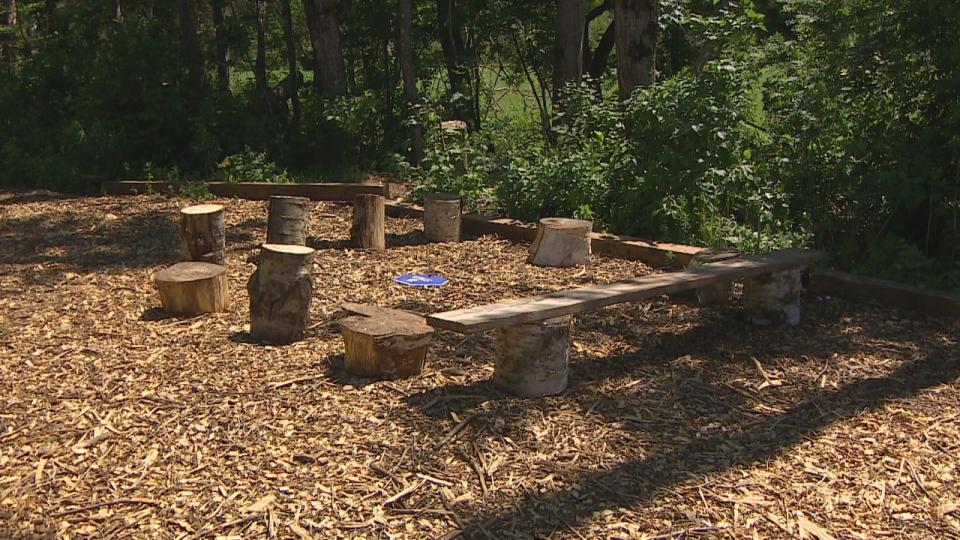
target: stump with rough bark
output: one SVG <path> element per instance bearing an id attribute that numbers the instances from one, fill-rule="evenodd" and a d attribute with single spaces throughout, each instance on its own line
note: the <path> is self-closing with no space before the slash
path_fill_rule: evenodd
<path id="1" fill-rule="evenodd" d="M 250 335 L 256 340 L 274 343 L 288 343 L 301 339 L 309 323 L 309 308 L 312 295 L 312 270 L 315 251 L 311 248 L 292 245 L 264 244 L 261 248 L 258 268 L 248 281 L 247 287 L 250 298 Z"/>
<path id="2" fill-rule="evenodd" d="M 210 263 L 200 262 L 182 262 L 156 273 L 153 278 L 161 299 L 163 309 L 170 314 L 188 315 L 226 311 L 229 306 L 229 293 L 226 267 Z"/>
<path id="3" fill-rule="evenodd" d="M 537 266 L 558 267 L 569 267 L 589 264 L 591 255 L 591 244 L 592 222 L 584 220 L 561 218 L 544 218 L 539 221 L 536 236 L 529 253 L 528 262 Z"/>
<path id="4" fill-rule="evenodd" d="M 797 326 L 800 321 L 800 298 L 802 291 L 802 276 L 804 269 L 794 269 L 746 279 L 743 288 L 743 301 L 746 314 L 751 321 L 759 325 L 767 325 L 782 324 L 790 326 Z"/>
<path id="5" fill-rule="evenodd" d="M 181 232 L 181 256 L 188 261 L 198 261 L 219 264 L 223 264 L 225 257 L 225 222 L 223 205 L 203 204 L 184 208 L 180 212 L 181 220 L 180 224 Z"/>
<path id="6" fill-rule="evenodd" d="M 566 388 L 568 379 L 568 366 L 573 327 L 573 316 L 564 316 L 539 322 L 522 324 L 501 329 L 496 332 L 496 352 L 495 369 L 492 380 L 496 386 L 516 395 L 524 397 L 536 397 L 559 394 Z"/>
<path id="7" fill-rule="evenodd" d="M 691 296 L 696 299 L 698 305 L 703 306 L 725 304 L 728 300 L 732 286 L 732 281 L 728 281 L 697 289 Z M 736 249 L 722 248 L 709 248 L 696 253 L 693 257 L 688 267 L 692 268 L 703 265 L 739 258 L 741 254 Z"/>
<path id="8" fill-rule="evenodd" d="M 356 304 L 344 304 L 346 311 L 360 314 L 340 321 L 345 350 L 345 368 L 351 374 L 364 377 L 406 377 L 421 373 L 433 334 L 433 328 L 427 325 L 423 317 L 400 310 Z"/>
<path id="9" fill-rule="evenodd" d="M 461 233 L 461 197 L 451 194 L 436 193 L 424 195 L 424 212 L 423 216 L 425 237 L 431 242 L 459 242 Z"/>
<path id="10" fill-rule="evenodd" d="M 267 244 L 306 245 L 307 234 L 310 212 L 310 200 L 305 197 L 279 196 L 270 196 L 269 203 L 267 233 Z"/>
<path id="11" fill-rule="evenodd" d="M 353 219 L 351 231 L 351 242 L 354 247 L 379 251 L 385 250 L 385 198 L 381 195 L 362 194 L 356 197 L 354 203 Z"/>

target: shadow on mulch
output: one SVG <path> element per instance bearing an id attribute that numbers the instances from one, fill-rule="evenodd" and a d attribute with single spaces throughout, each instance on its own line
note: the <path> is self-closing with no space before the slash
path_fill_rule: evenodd
<path id="1" fill-rule="evenodd" d="M 21 193 L 17 193 L 8 197 L 0 197 L 0 206 L 13 205 L 42 202 L 77 199 L 80 196 L 51 192 L 46 192 L 28 191 Z"/>

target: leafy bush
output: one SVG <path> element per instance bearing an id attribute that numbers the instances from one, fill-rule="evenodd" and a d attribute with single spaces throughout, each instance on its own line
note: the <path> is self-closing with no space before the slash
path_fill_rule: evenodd
<path id="1" fill-rule="evenodd" d="M 218 174 L 225 182 L 247 182 L 251 181 L 285 183 L 292 181 L 287 171 L 271 161 L 265 152 L 257 152 L 247 148 L 244 153 L 228 156 L 221 161 L 216 169 Z"/>

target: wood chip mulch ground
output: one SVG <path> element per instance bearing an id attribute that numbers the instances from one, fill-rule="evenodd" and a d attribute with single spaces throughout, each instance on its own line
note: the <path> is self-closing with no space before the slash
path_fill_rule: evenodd
<path id="1" fill-rule="evenodd" d="M 366 253 L 347 247 L 350 210 L 344 205 L 318 204 L 313 207 L 310 244 L 317 248 L 310 337 L 290 346 L 264 346 L 248 340 L 246 283 L 265 232 L 265 203 L 226 199 L 232 305 L 228 313 L 179 320 L 163 314 L 150 275 L 177 260 L 176 210 L 189 201 L 146 196 L 76 198 L 44 192 L 0 192 L 0 538 L 635 538 L 960 538 L 960 352 L 959 322 L 814 296 L 804 298 L 802 325 L 795 329 L 759 328 L 743 322 L 738 305 L 700 310 L 664 300 L 617 306 L 578 317 L 569 389 L 560 396 L 534 400 L 514 398 L 491 387 L 492 337 L 439 332 L 422 376 L 377 382 L 346 375 L 337 325 L 342 301 L 371 303 L 426 313 L 649 273 L 641 263 L 599 258 L 589 269 L 540 269 L 524 264 L 527 247 L 490 236 L 442 246 L 424 243 L 417 220 L 388 219 L 388 252 Z M 394 284 L 392 277 L 413 270 L 438 273 L 452 280 L 442 288 L 426 291 Z"/>

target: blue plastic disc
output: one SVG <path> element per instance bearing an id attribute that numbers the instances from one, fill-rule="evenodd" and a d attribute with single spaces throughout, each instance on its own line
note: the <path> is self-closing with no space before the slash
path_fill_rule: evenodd
<path id="1" fill-rule="evenodd" d="M 449 280 L 439 275 L 427 274 L 409 273 L 411 274 L 404 274 L 394 278 L 395 282 L 405 285 L 417 287 L 435 287 L 445 285 Z"/>

